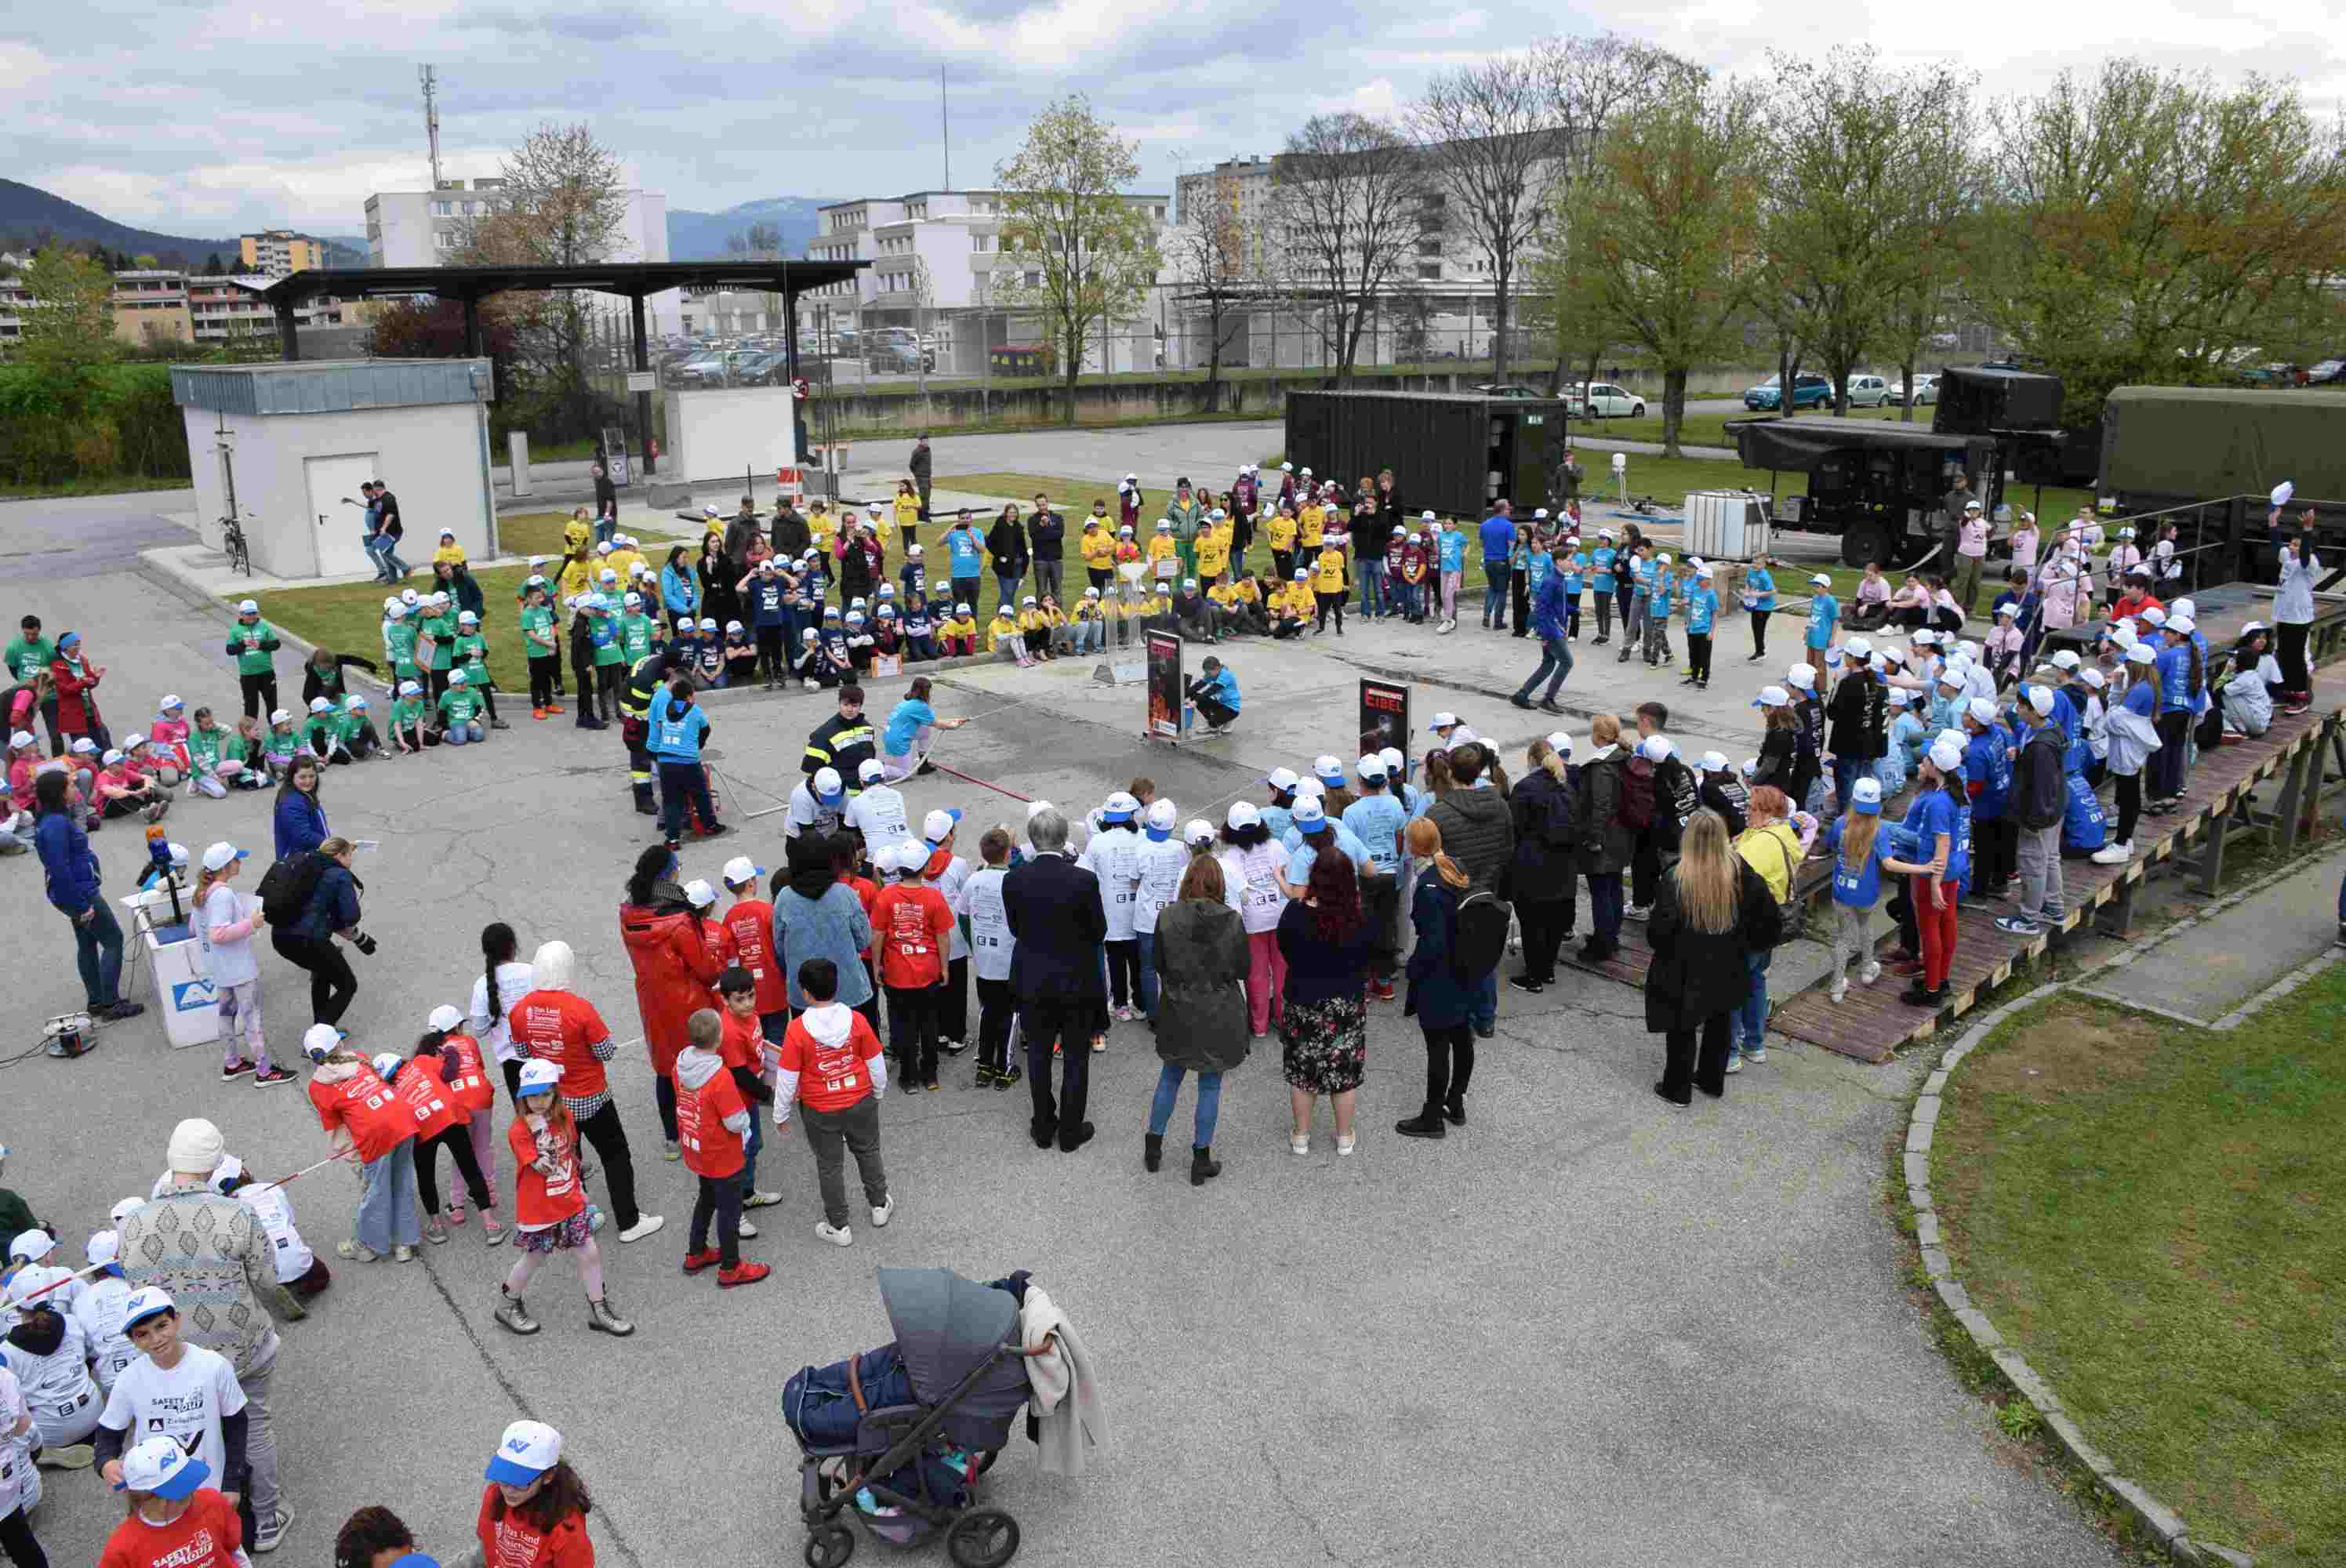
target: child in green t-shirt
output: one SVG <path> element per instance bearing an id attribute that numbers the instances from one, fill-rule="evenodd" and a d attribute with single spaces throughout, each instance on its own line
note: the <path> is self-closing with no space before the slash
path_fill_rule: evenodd
<path id="1" fill-rule="evenodd" d="M 436 592 L 431 598 L 431 613 L 424 620 L 421 629 L 422 636 L 432 640 L 432 647 L 428 670 L 428 688 L 436 695 L 444 691 L 454 665 L 454 645 L 458 626 L 449 596 Z"/>
<path id="2" fill-rule="evenodd" d="M 416 659 L 419 622 L 403 605 L 393 599 L 386 604 L 382 633 L 385 656 L 391 667 L 394 682 L 411 679 L 421 681 L 423 675 Z"/>
<path id="3" fill-rule="evenodd" d="M 270 773 L 280 779 L 291 769 L 297 757 L 305 748 L 287 710 L 280 708 L 272 712 L 270 728 L 263 741 L 263 750 Z"/>
<path id="4" fill-rule="evenodd" d="M 631 591 L 625 597 L 625 612 L 619 620 L 620 640 L 625 664 L 631 669 L 638 661 L 648 656 L 658 636 L 658 626 L 651 617 L 641 613 L 642 596 Z"/>
<path id="5" fill-rule="evenodd" d="M 228 734 L 222 744 L 219 773 L 230 785 L 241 789 L 260 789 L 270 783 L 268 767 L 262 757 L 262 732 L 258 718 L 245 715 L 239 719 L 236 728 Z"/>
<path id="6" fill-rule="evenodd" d="M 545 579 L 535 575 L 528 580 L 519 618 L 528 666 L 533 718 L 542 719 L 564 710 L 556 692 L 561 670 L 559 634 Z"/>
<path id="7" fill-rule="evenodd" d="M 345 764 L 352 759 L 342 741 L 340 725 L 340 711 L 331 699 L 321 695 L 311 702 L 307 720 L 302 728 L 304 748 L 322 764 Z"/>
<path id="8" fill-rule="evenodd" d="M 338 743 L 345 753 L 353 759 L 371 758 L 382 759 L 387 757 L 380 737 L 371 721 L 368 699 L 362 695 L 352 693 L 345 696 L 334 717 L 334 725 Z"/>
<path id="9" fill-rule="evenodd" d="M 485 730 L 479 720 L 480 704 L 478 696 L 471 690 L 465 672 L 461 669 L 450 672 L 448 688 L 442 693 L 435 706 L 440 721 L 439 730 L 442 740 L 452 747 L 475 743 L 485 739 Z"/>
<path id="10" fill-rule="evenodd" d="M 468 687 L 477 696 L 484 708 L 489 728 L 502 729 L 511 727 L 497 716 L 495 701 L 495 685 L 486 660 L 485 640 L 481 632 L 478 615 L 469 610 L 458 614 L 455 644 L 455 667 L 466 672 Z"/>
<path id="11" fill-rule="evenodd" d="M 426 707 L 419 681 L 409 679 L 400 683 L 390 712 L 390 750 L 395 754 L 411 755 L 418 753 L 428 744 L 436 743 L 436 738 L 427 735 L 425 722 Z"/>
<path id="12" fill-rule="evenodd" d="M 229 779 L 220 766 L 227 756 L 227 744 L 232 734 L 217 724 L 212 708 L 203 707 L 197 708 L 185 743 L 190 765 L 190 788 L 215 799 L 224 798 Z"/>

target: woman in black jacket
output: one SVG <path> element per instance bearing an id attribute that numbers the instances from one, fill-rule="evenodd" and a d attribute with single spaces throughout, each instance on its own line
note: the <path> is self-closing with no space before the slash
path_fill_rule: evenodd
<path id="1" fill-rule="evenodd" d="M 1160 1168 L 1163 1140 L 1185 1073 L 1198 1076 L 1190 1180 L 1195 1186 L 1221 1173 L 1221 1164 L 1211 1156 L 1223 1074 L 1243 1064 L 1251 1047 L 1244 983 L 1250 966 L 1250 942 L 1238 910 L 1226 900 L 1222 865 L 1209 854 L 1191 859 L 1182 875 L 1177 901 L 1160 910 L 1153 952 L 1160 989 L 1154 1038 L 1162 1063 L 1144 1144 L 1144 1166 L 1152 1172 Z"/>
<path id="2" fill-rule="evenodd" d="M 1647 1028 L 1667 1039 L 1664 1074 L 1653 1089 L 1665 1102 L 1682 1107 L 1691 1104 L 1693 1087 L 1722 1098 L 1733 1012 L 1749 995 L 1749 954 L 1773 949 L 1781 936 L 1781 917 L 1775 897 L 1757 871 L 1732 851 L 1723 820 L 1714 811 L 1699 811 L 1684 832 L 1678 861 L 1662 876 L 1647 932 L 1654 954 L 1644 986 Z"/>
<path id="3" fill-rule="evenodd" d="M 735 587 L 740 575 L 733 573 L 722 548 L 722 534 L 711 532 L 704 536 L 701 550 L 693 568 L 700 592 L 699 600 L 701 614 L 718 621 L 720 629 L 732 620 L 741 619 L 740 598 Z"/>
<path id="4" fill-rule="evenodd" d="M 1573 789 L 1563 754 L 1569 751 L 1569 738 L 1560 734 L 1532 742 L 1526 752 L 1526 772 L 1509 796 L 1515 845 L 1512 860 L 1500 880 L 1500 895 L 1513 903 L 1522 933 L 1524 972 L 1509 979 L 1510 986 L 1535 995 L 1556 979 L 1556 962 L 1561 944 L 1571 937 L 1576 918 L 1577 843 Z"/>
<path id="5" fill-rule="evenodd" d="M 1616 954 L 1624 908 L 1623 873 L 1630 865 L 1635 850 L 1635 833 L 1619 817 L 1627 753 L 1619 744 L 1620 728 L 1617 716 L 1599 713 L 1592 718 L 1592 754 L 1581 769 L 1576 820 L 1580 840 L 1580 870 L 1587 876 L 1591 897 L 1593 931 L 1578 955 L 1586 962 L 1603 962 Z"/>
<path id="6" fill-rule="evenodd" d="M 337 655 L 322 647 L 314 649 L 303 667 L 304 675 L 301 703 L 304 710 L 317 697 L 325 696 L 339 705 L 347 689 L 342 671 L 345 667 L 356 666 L 373 675 L 379 673 L 379 667 L 372 661 L 356 655 Z"/>
<path id="7" fill-rule="evenodd" d="M 1017 504 L 1006 504 L 984 538 L 984 547 L 997 583 L 999 604 L 1015 607 L 1018 601 L 1018 590 L 1028 566 L 1028 546 Z"/>
<path id="8" fill-rule="evenodd" d="M 1835 686 L 1824 711 L 1831 727 L 1829 746 L 1836 797 L 1845 810 L 1851 787 L 1858 777 L 1870 776 L 1887 749 L 1887 688 L 1870 668 L 1871 644 L 1862 637 L 1851 637 L 1842 647 L 1848 670 Z"/>
<path id="9" fill-rule="evenodd" d="M 1440 830 L 1431 820 L 1422 817 L 1409 823 L 1405 838 L 1410 855 L 1427 868 L 1418 880 L 1410 913 L 1416 938 L 1407 966 L 1408 992 L 1403 1014 L 1418 1019 L 1427 1051 L 1427 1088 L 1422 1112 L 1395 1125 L 1401 1136 L 1444 1138 L 1447 1125 L 1464 1125 L 1466 1119 L 1464 1099 L 1475 1063 L 1473 1017 L 1487 972 L 1461 973 L 1456 944 L 1458 908 L 1471 883 L 1464 871 L 1443 850 Z"/>

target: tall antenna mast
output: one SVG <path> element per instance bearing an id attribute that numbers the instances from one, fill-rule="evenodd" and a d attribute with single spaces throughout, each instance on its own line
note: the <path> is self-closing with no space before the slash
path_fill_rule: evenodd
<path id="1" fill-rule="evenodd" d="M 439 143 L 439 125 L 436 108 L 436 79 L 434 67 L 428 64 L 418 66 L 425 111 L 433 190 L 442 188 L 443 179 Z"/>
<path id="2" fill-rule="evenodd" d="M 943 128 L 944 148 L 944 188 L 950 191 L 953 188 L 950 170 L 950 137 L 949 101 L 946 90 L 946 67 L 940 66 L 941 125 Z"/>

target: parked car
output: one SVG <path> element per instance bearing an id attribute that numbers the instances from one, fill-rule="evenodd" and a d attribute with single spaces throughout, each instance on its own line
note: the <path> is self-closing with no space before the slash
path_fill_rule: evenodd
<path id="1" fill-rule="evenodd" d="M 1551 395 L 1544 390 L 1519 383 L 1488 383 L 1476 386 L 1474 390 L 1484 397 L 1494 399 L 1546 399 Z"/>
<path id="2" fill-rule="evenodd" d="M 1812 372 L 1796 372 L 1792 405 L 1794 410 L 1826 405 L 1832 401 L 1832 386 L 1825 376 Z M 1780 409 L 1782 402 L 1780 376 L 1771 376 L 1767 382 L 1747 390 L 1741 398 L 1747 409 L 1757 412 Z"/>
<path id="3" fill-rule="evenodd" d="M 2330 358 L 2315 362 L 2306 372 L 2305 384 L 2310 386 L 2332 384 L 2346 377 L 2346 359 Z"/>
<path id="4" fill-rule="evenodd" d="M 875 370 L 910 372 L 915 370 L 934 370 L 936 360 L 934 350 L 923 344 L 919 335 L 909 327 L 872 328 L 863 334 L 862 348 L 866 363 Z"/>
<path id="5" fill-rule="evenodd" d="M 1584 418 L 1627 417 L 1641 418 L 1647 414 L 1647 403 L 1637 395 L 1615 384 L 1599 382 L 1575 387 L 1571 395 L 1573 412 Z"/>
<path id="6" fill-rule="evenodd" d="M 1851 407 L 1878 408 L 1889 403 L 1891 397 L 1889 385 L 1883 378 L 1874 375 L 1856 375 L 1849 379 L 1846 388 L 1848 404 Z"/>
<path id="7" fill-rule="evenodd" d="M 1907 383 L 1902 381 L 1890 387 L 1886 402 L 1898 406 L 1923 406 L 1935 403 L 1937 400 L 1938 375 L 1927 373 L 1917 373 L 1911 392 Z"/>

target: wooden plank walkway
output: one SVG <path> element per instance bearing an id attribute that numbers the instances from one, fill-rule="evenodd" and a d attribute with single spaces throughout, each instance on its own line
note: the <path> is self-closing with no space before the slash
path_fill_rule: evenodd
<path id="1" fill-rule="evenodd" d="M 2144 816 L 2137 824 L 2136 857 L 2121 867 L 2073 859 L 2062 861 L 2066 932 L 2093 918 L 2108 935 L 2129 935 L 2134 892 L 2154 871 L 2191 870 L 2206 891 L 2213 892 L 2226 838 L 2244 831 L 2279 834 L 2285 848 L 2310 819 L 2325 779 L 2346 774 L 2346 741 L 2340 728 L 2346 708 L 2277 717 L 2267 736 L 2204 752 L 2192 770 L 2184 807 L 2164 816 Z M 1958 936 L 1948 1001 L 1935 1007 L 1911 1006 L 1897 999 L 1908 982 L 1887 972 L 1872 986 L 1851 984 L 1843 1003 L 1832 1004 L 1824 982 L 1773 1001 L 1770 1030 L 1867 1062 L 1887 1063 L 1900 1047 L 1935 1032 L 1947 1019 L 1964 1014 L 2023 963 L 2046 952 L 2054 933 L 2017 938 L 1993 924 L 2011 904 L 1965 902 L 1958 913 Z M 1567 944 L 1561 962 L 1634 986 L 1642 986 L 1652 956 L 1642 922 L 1626 921 L 1619 952 L 1602 964 L 1587 963 Z M 1818 926 L 1829 876 L 1821 851 L 1802 866 L 1797 885 L 1811 903 L 1811 926 Z M 2284 777 L 2283 797 L 2270 808 L 2250 811 L 2245 799 L 2259 783 Z M 1896 940 L 1893 926 L 1882 950 Z"/>

